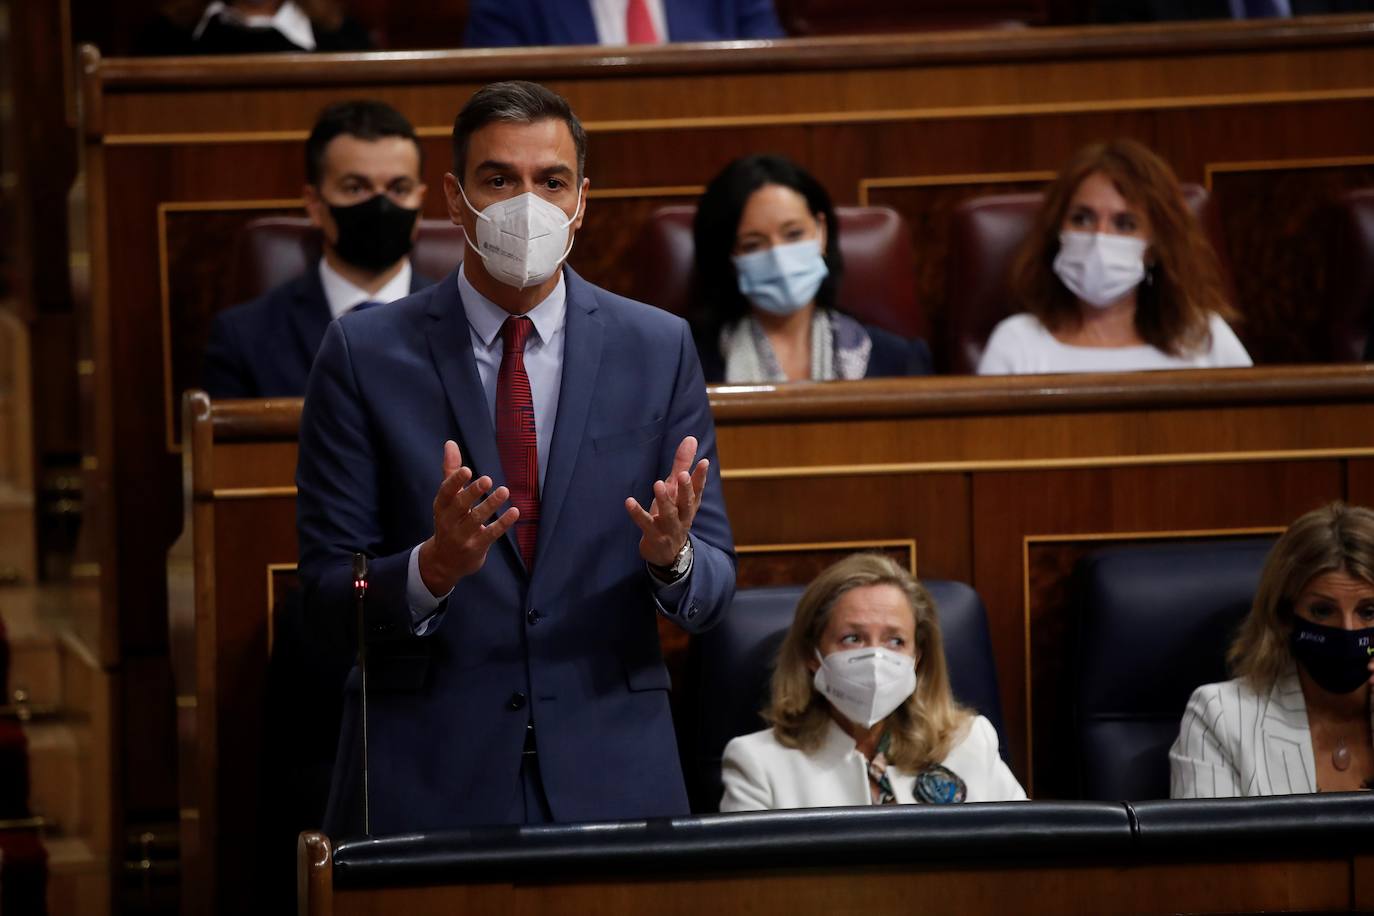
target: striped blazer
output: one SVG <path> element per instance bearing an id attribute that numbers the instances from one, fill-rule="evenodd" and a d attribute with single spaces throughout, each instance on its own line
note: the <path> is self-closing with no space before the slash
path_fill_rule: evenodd
<path id="1" fill-rule="evenodd" d="M 1265 694 L 1257 694 L 1240 679 L 1201 686 L 1194 691 L 1182 719 L 1179 735 L 1170 750 L 1171 796 L 1175 798 L 1224 797 L 1312 793 L 1316 791 L 1316 772 L 1305 701 L 1295 667 L 1287 670 Z"/>

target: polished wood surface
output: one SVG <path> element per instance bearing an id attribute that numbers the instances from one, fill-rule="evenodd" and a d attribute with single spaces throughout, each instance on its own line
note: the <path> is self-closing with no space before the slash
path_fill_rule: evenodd
<path id="1" fill-rule="evenodd" d="M 991 379 L 919 379 L 712 390 L 725 497 L 740 555 L 740 585 L 808 582 L 820 562 L 855 549 L 877 549 L 914 560 L 919 576 L 969 581 L 986 602 L 1013 768 L 1038 797 L 1074 796 L 1071 709 L 1063 690 L 1072 620 L 1064 585 L 1076 559 L 1095 547 L 1182 538 L 1203 541 L 1271 533 L 1329 499 L 1374 500 L 1374 371 L 1354 366 Z M 174 568 L 192 573 L 172 595 L 173 646 L 181 710 L 182 784 L 183 831 L 196 887 L 232 893 L 220 877 L 247 866 L 250 852 L 224 838 L 253 835 L 261 704 L 273 595 L 296 562 L 294 515 L 295 430 L 300 400 L 210 402 L 195 394 L 187 400 L 187 534 L 174 553 Z M 661 628 L 670 667 L 678 674 L 687 639 L 667 625 Z"/>

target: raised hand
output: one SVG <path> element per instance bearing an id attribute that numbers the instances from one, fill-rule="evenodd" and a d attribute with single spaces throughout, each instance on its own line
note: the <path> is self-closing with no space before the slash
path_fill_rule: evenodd
<path id="1" fill-rule="evenodd" d="M 692 467 L 698 444 L 695 437 L 687 436 L 680 444 L 675 454 L 671 471 L 666 478 L 653 484 L 654 499 L 648 512 L 632 497 L 626 499 L 626 511 L 642 533 L 639 549 L 644 560 L 658 566 L 670 566 L 686 541 L 706 483 L 709 462 L 704 457 Z"/>
<path id="2" fill-rule="evenodd" d="M 504 486 L 491 490 L 493 482 L 487 475 L 472 481 L 472 470 L 462 464 L 461 451 L 453 440 L 444 443 L 443 464 L 444 477 L 433 503 L 434 533 L 420 548 L 418 562 L 421 579 L 432 594 L 438 598 L 448 593 L 461 578 L 476 572 L 482 567 L 490 547 L 518 520 L 519 510 L 512 506 L 490 523 L 509 497 L 509 490 Z"/>

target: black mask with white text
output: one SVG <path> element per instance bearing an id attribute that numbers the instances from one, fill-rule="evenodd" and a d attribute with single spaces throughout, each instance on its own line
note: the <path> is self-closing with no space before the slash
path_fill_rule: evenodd
<path id="1" fill-rule="evenodd" d="M 1374 654 L 1374 627 L 1352 630 L 1315 624 L 1301 618 L 1295 618 L 1290 639 L 1290 648 L 1295 659 L 1321 688 L 1332 694 L 1347 694 L 1357 689 L 1371 678 L 1367 663 Z"/>
<path id="2" fill-rule="evenodd" d="M 329 211 L 337 227 L 338 235 L 334 248 L 342 260 L 357 267 L 374 273 L 383 271 L 408 254 L 412 247 L 412 235 L 420 210 L 398 206 L 385 194 L 378 194 L 360 203 L 348 206 L 329 205 Z"/>

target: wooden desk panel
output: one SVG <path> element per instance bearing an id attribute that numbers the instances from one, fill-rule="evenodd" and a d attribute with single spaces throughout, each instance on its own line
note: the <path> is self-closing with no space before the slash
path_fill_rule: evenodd
<path id="1" fill-rule="evenodd" d="M 986 604 L 1014 770 L 1037 797 L 1070 797 L 1074 794 L 1071 707 L 1065 688 L 1070 614 L 1064 586 L 1075 560 L 1093 547 L 1170 538 L 1214 539 L 1274 533 L 1303 512 L 1331 499 L 1374 500 L 1374 366 L 999 379 L 927 379 L 800 385 L 777 390 L 712 389 L 725 495 L 740 555 L 741 584 L 809 581 L 819 563 L 864 541 L 879 549 L 912 553 L 920 576 L 970 581 Z M 183 768 L 195 773 L 180 806 L 199 815 L 185 824 L 200 852 L 196 888 L 215 889 L 214 874 L 244 867 L 245 850 L 222 837 L 251 835 L 258 749 L 257 718 L 270 629 L 268 584 L 277 572 L 294 568 L 294 456 L 300 401 L 189 403 L 188 522 L 174 557 L 194 572 L 194 589 L 179 590 L 172 607 L 177 646 L 195 646 L 195 657 L 178 661 L 178 693 L 193 700 L 195 735 L 183 734 Z M 678 673 L 686 640 L 665 626 L 664 647 L 671 668 Z"/>
<path id="2" fill-rule="evenodd" d="M 1261 911 L 1340 912 L 1359 909 L 1351 891 L 1353 867 L 1350 858 L 1093 865 L 1052 864 L 1040 866 L 995 862 L 922 870 L 919 864 L 903 869 L 846 866 L 827 871 L 799 873 L 748 870 L 741 874 L 626 881 L 540 881 L 533 875 L 528 883 L 332 891 L 310 898 L 319 905 L 304 911 L 311 916 L 378 916 L 402 912 L 415 916 L 445 916 L 455 912 L 519 914 L 581 913 L 638 915 L 646 912 L 686 916 L 707 912 L 775 914 L 894 913 L 916 910 L 968 916 L 972 914 L 1170 914 L 1182 912 L 1230 914 Z"/>

